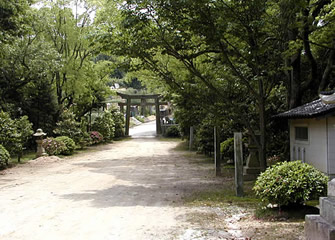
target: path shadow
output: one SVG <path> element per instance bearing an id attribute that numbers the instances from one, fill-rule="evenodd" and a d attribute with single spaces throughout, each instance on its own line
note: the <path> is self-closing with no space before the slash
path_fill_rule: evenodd
<path id="1" fill-rule="evenodd" d="M 156 155 L 153 160 L 144 159 L 140 157 L 132 157 L 120 159 L 106 160 L 99 160 L 92 162 L 85 162 L 77 163 L 73 164 L 90 169 L 88 171 L 98 174 L 105 174 L 110 176 L 117 185 L 112 185 L 106 189 L 98 190 L 94 189 L 84 192 L 60 195 L 61 198 L 76 201 L 91 201 L 92 207 L 105 208 L 119 206 L 165 206 L 177 204 L 182 202 L 183 198 L 191 195 L 195 192 L 211 189 L 218 189 L 223 186 L 222 181 L 211 174 L 213 170 L 207 166 L 201 167 L 196 163 L 187 159 L 179 159 L 178 155 Z"/>

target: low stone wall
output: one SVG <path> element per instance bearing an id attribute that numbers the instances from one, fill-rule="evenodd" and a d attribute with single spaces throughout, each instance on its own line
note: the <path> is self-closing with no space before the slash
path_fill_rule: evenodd
<path id="1" fill-rule="evenodd" d="M 334 179 L 328 183 L 328 197 L 320 197 L 320 215 L 306 215 L 305 222 L 305 232 L 306 240 L 335 240 L 335 179 Z"/>

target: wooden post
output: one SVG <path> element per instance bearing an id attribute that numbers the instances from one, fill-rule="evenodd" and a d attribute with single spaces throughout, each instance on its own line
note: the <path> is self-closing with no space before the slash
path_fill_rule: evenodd
<path id="1" fill-rule="evenodd" d="M 190 127 L 190 131 L 189 146 L 189 150 L 192 150 L 193 149 L 194 135 L 194 127 L 192 126 Z"/>
<path id="2" fill-rule="evenodd" d="M 242 133 L 238 132 L 235 132 L 234 135 L 234 148 L 235 176 L 235 180 L 236 196 L 241 197 L 243 196 L 243 161 L 242 142 Z"/>
<path id="3" fill-rule="evenodd" d="M 155 102 L 156 114 L 156 134 L 160 134 L 162 133 L 161 130 L 160 113 L 159 104 L 159 98 L 155 98 Z"/>
<path id="4" fill-rule="evenodd" d="M 215 174 L 216 176 L 220 176 L 221 174 L 221 169 L 220 152 L 220 145 L 219 132 L 219 128 L 215 126 L 214 129 L 214 154 L 215 170 Z"/>
<path id="5" fill-rule="evenodd" d="M 125 136 L 129 136 L 130 119 L 130 114 L 131 102 L 131 98 L 127 98 L 126 114 L 126 118 L 125 131 Z"/>

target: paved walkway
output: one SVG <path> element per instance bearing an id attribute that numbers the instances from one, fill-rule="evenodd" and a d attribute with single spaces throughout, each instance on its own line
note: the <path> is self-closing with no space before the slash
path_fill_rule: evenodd
<path id="1" fill-rule="evenodd" d="M 71 240 L 78 239 L 128 239 L 196 239 L 192 237 L 193 227 L 189 220 L 192 209 L 183 205 L 183 197 L 201 189 L 212 188 L 220 184 L 219 180 L 212 178 L 212 165 L 202 165 L 196 162 L 196 155 L 181 151 L 174 150 L 179 143 L 174 141 L 162 141 L 155 138 L 147 138 L 153 134 L 141 129 L 133 129 L 131 133 L 137 138 L 96 147 L 87 152 L 63 159 L 52 158 L 42 158 L 0 173 L 0 239 L 7 240 L 22 239 L 26 240 L 43 239 Z M 142 126 L 150 129 L 150 123 Z M 141 138 L 141 132 L 148 132 Z"/>

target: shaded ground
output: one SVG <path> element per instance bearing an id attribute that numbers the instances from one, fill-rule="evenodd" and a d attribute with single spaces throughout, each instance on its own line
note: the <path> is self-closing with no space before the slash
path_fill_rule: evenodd
<path id="1" fill-rule="evenodd" d="M 251 239 L 271 239 L 263 232 L 267 227 L 264 223 L 253 219 L 251 214 L 253 210 L 228 204 L 220 207 L 187 205 L 184 200 L 199 192 L 208 191 L 216 191 L 223 188 L 227 178 L 214 178 L 212 164 L 204 162 L 203 157 L 196 154 L 178 150 L 179 142 L 159 140 L 151 137 L 153 130 L 144 137 L 132 133 L 136 138 L 93 148 L 88 152 L 64 159 L 52 158 L 42 158 L 3 172 L 0 176 L 0 239 L 165 239 Z M 296 240 L 301 233 L 301 223 L 289 223 L 276 229 L 279 226 L 268 223 L 268 231 L 276 231 L 278 236 L 286 236 L 282 229 L 297 229 L 287 232 L 291 238 Z M 255 224 L 260 227 L 255 230 Z"/>

